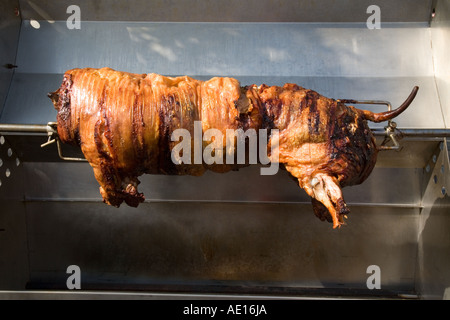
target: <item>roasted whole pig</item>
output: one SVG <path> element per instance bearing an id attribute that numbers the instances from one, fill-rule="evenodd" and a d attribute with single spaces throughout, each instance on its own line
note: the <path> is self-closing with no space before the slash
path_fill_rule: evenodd
<path id="1" fill-rule="evenodd" d="M 251 163 L 249 155 L 242 161 L 226 161 L 228 156 L 236 150 L 237 142 L 233 137 L 231 148 L 226 131 L 239 129 L 243 132 L 266 133 L 264 148 L 270 161 L 277 162 L 286 169 L 311 198 L 315 216 L 333 223 L 334 229 L 344 223 L 343 218 L 349 213 L 340 188 L 350 185 L 360 184 L 369 176 L 376 162 L 378 149 L 367 121 L 382 122 L 394 118 L 409 106 L 418 91 L 418 86 L 400 107 L 394 110 L 380 113 L 357 109 L 294 84 L 279 86 L 253 85 L 242 87 L 236 79 L 224 77 L 216 77 L 204 82 L 186 77 L 166 77 L 155 74 L 135 74 L 116 71 L 109 68 L 95 69 L 87 68 L 69 70 L 65 73 L 60 88 L 48 94 L 57 110 L 57 126 L 59 138 L 62 142 L 78 145 L 92 167 L 105 203 L 118 207 L 124 201 L 135 208 L 145 197 L 137 191 L 138 176 L 145 174 L 200 175 L 207 170 L 222 172 L 238 169 Z M 181 129 L 190 136 L 191 141 L 182 141 L 193 150 L 183 149 L 174 160 L 173 150 L 180 142 L 174 135 Z M 195 154 L 195 148 L 203 151 L 215 143 L 212 153 L 217 161 L 212 163 Z M 211 129 L 216 135 L 202 136 Z M 250 152 L 247 140 L 245 149 Z"/>

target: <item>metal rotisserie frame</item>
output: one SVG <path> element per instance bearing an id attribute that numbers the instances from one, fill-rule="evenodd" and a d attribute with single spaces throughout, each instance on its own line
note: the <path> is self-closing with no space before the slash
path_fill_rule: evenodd
<path id="1" fill-rule="evenodd" d="M 299 297 L 349 296 L 364 297 L 443 298 L 450 294 L 446 289 L 450 287 L 450 175 L 448 144 L 450 125 L 450 74 L 448 70 L 450 4 L 449 0 L 346 1 L 341 4 L 322 0 L 310 1 L 193 1 L 188 5 L 181 1 L 47 1 L 2 1 L 0 99 L 0 297 L 62 297 L 66 294 L 67 266 L 76 265 L 81 269 L 82 291 L 70 291 L 71 297 L 86 297 L 86 291 L 103 290 L 120 299 L 124 292 L 133 292 L 135 297 L 153 298 L 161 294 L 183 297 L 237 295 Z M 397 135 L 401 149 L 381 152 L 374 173 L 361 185 L 344 188 L 344 195 L 351 211 L 346 225 L 338 231 L 314 217 L 309 198 L 282 170 L 276 176 L 260 176 L 257 165 L 222 175 L 208 172 L 203 177 L 142 175 L 140 188 L 148 199 L 136 209 L 123 205 L 118 209 L 103 204 L 90 166 L 86 163 L 60 160 L 56 144 L 40 147 L 47 139 L 47 123 L 55 120 L 56 112 L 46 94 L 59 87 L 64 71 L 72 67 L 106 67 L 123 71 L 169 75 L 187 75 L 200 79 L 208 79 L 214 76 L 233 76 L 243 84 L 281 85 L 290 81 L 334 99 L 387 100 L 396 108 L 417 84 L 420 88 L 419 94 L 406 112 L 394 120 L 403 136 Z M 381 9 L 381 29 L 369 30 L 367 8 L 374 3 Z M 367 288 L 368 266 L 380 266 L 381 290 Z M 67 7 L 77 5 L 81 12 L 80 29 L 69 29 Z M 386 136 L 385 124 L 370 124 L 380 144 Z M 62 146 L 65 157 L 81 157 L 80 153 L 69 146 Z"/>

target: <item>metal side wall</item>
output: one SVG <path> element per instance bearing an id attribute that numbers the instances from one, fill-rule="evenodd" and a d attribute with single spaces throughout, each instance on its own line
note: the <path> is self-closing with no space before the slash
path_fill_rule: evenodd
<path id="1" fill-rule="evenodd" d="M 450 274 L 448 271 L 450 264 L 450 236 L 448 231 L 450 227 L 450 200 L 449 196 L 450 184 L 450 165 L 447 144 L 444 140 L 435 151 L 427 164 L 424 179 L 424 192 L 422 202 L 423 207 L 420 214 L 418 241 L 418 262 L 417 277 L 418 289 L 424 299 L 439 299 L 444 297 L 450 300 Z"/>
<path id="2" fill-rule="evenodd" d="M 450 55 L 450 46 L 449 42 L 450 36 L 450 0 L 438 0 L 435 5 L 435 15 L 431 22 L 431 35 L 433 51 L 433 56 L 436 84 L 440 102 L 446 127 L 450 129 L 450 63 L 448 58 Z"/>
<path id="3" fill-rule="evenodd" d="M 419 234 L 418 270 L 417 274 L 419 289 L 423 297 L 432 299 L 441 298 L 450 299 L 450 275 L 449 271 L 450 265 L 450 238 L 448 230 L 450 230 L 450 200 L 449 196 L 450 182 L 449 145 L 444 141 L 432 154 L 426 167 L 430 170 L 424 175 L 424 193 L 422 202 L 423 208 L 421 212 Z M 443 117 L 448 128 L 450 121 L 450 73 L 448 57 L 450 53 L 450 1 L 446 0 L 441 0 L 435 2 L 435 16 L 431 23 L 431 32 L 433 48 L 433 56 L 436 75 L 436 83 L 443 112 Z"/>
<path id="4" fill-rule="evenodd" d="M 0 289 L 18 290 L 23 289 L 29 278 L 27 236 L 25 209 L 23 202 L 24 189 L 22 184 L 23 178 L 23 166 L 6 138 L 0 134 L 0 276 Z M 19 11 L 19 2 L 15 0 L 5 0 L 0 2 L 0 116 L 4 110 L 4 106 L 12 81 L 16 63 L 16 55 L 18 46 L 21 22 Z"/>
<path id="5" fill-rule="evenodd" d="M 10 87 L 15 65 L 16 65 L 16 56 L 18 45 L 21 21 L 20 16 L 17 16 L 19 6 L 19 2 L 16 0 L 6 0 L 0 2 L 0 116 Z"/>

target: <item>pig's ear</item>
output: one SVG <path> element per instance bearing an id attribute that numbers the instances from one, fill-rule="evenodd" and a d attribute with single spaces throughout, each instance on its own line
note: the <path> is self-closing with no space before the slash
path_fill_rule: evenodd
<path id="1" fill-rule="evenodd" d="M 59 99 L 59 89 L 53 92 L 49 92 L 47 95 L 52 101 L 52 102 L 56 108 L 57 103 Z"/>

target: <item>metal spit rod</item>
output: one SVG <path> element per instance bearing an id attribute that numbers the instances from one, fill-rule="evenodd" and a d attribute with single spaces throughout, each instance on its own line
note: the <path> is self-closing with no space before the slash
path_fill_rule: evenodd
<path id="1" fill-rule="evenodd" d="M 51 130 L 55 130 L 52 125 L 57 123 L 51 122 L 47 125 L 39 124 L 0 124 L 0 132 L 11 133 L 47 133 Z M 404 136 L 415 137 L 422 137 L 427 138 L 434 137 L 438 138 L 445 137 L 450 137 L 450 129 L 431 129 L 424 128 L 420 129 L 399 129 Z M 385 130 L 380 128 L 372 129 L 373 134 L 377 136 L 381 136 L 385 135 Z M 49 129 L 49 124 L 50 126 L 51 129 Z"/>
<path id="2" fill-rule="evenodd" d="M 61 144 L 57 132 L 57 124 L 54 122 L 50 122 L 46 125 L 40 124 L 0 124 L 0 133 L 42 133 L 48 135 L 48 141 L 42 144 L 41 147 L 44 147 L 55 142 L 56 142 L 59 157 L 63 160 L 70 161 L 87 161 L 86 159 L 82 158 L 67 157 L 63 155 Z M 395 146 L 387 147 L 383 145 L 386 141 L 384 141 L 380 148 L 382 150 L 399 150 L 400 146 L 396 138 L 397 133 L 402 135 L 400 136 L 407 137 L 438 138 L 450 137 L 450 129 L 397 129 L 395 122 L 390 121 L 389 125 L 383 129 L 372 129 L 373 134 L 376 136 L 383 136 L 392 140 Z M 363 102 L 354 100 L 351 102 L 367 103 L 367 101 Z M 374 104 L 379 104 L 375 101 L 368 101 Z M 382 104 L 385 104 L 384 100 Z"/>
<path id="3" fill-rule="evenodd" d="M 450 137 L 450 129 L 429 129 L 425 128 L 423 129 L 398 129 L 404 137 L 410 137 L 431 138 L 441 138 Z M 378 128 L 380 129 L 372 129 L 373 134 L 376 136 L 385 136 L 386 134 L 386 130 L 384 129 Z"/>
<path id="4" fill-rule="evenodd" d="M 63 155 L 62 150 L 61 143 L 57 133 L 57 122 L 50 122 L 45 125 L 33 124 L 0 124 L 0 132 L 19 133 L 44 133 L 48 135 L 48 141 L 40 145 L 44 147 L 55 142 L 56 142 L 58 154 L 62 160 L 71 161 L 87 161 L 85 158 L 67 157 Z"/>
<path id="5" fill-rule="evenodd" d="M 50 122 L 47 124 L 0 124 L 0 133 L 44 133 L 46 134 L 56 132 L 54 125 L 56 126 L 56 123 Z M 404 137 L 409 137 L 437 138 L 450 137 L 450 129 L 435 129 L 422 128 L 418 129 L 399 129 Z M 384 136 L 386 133 L 385 129 L 375 128 L 371 130 L 375 136 Z"/>
<path id="6" fill-rule="evenodd" d="M 5 132 L 12 133 L 10 132 L 27 133 L 47 133 L 51 130 L 53 130 L 53 128 L 49 126 L 54 123 L 49 122 L 49 123 L 45 125 L 39 124 L 0 124 L 0 132 Z"/>

